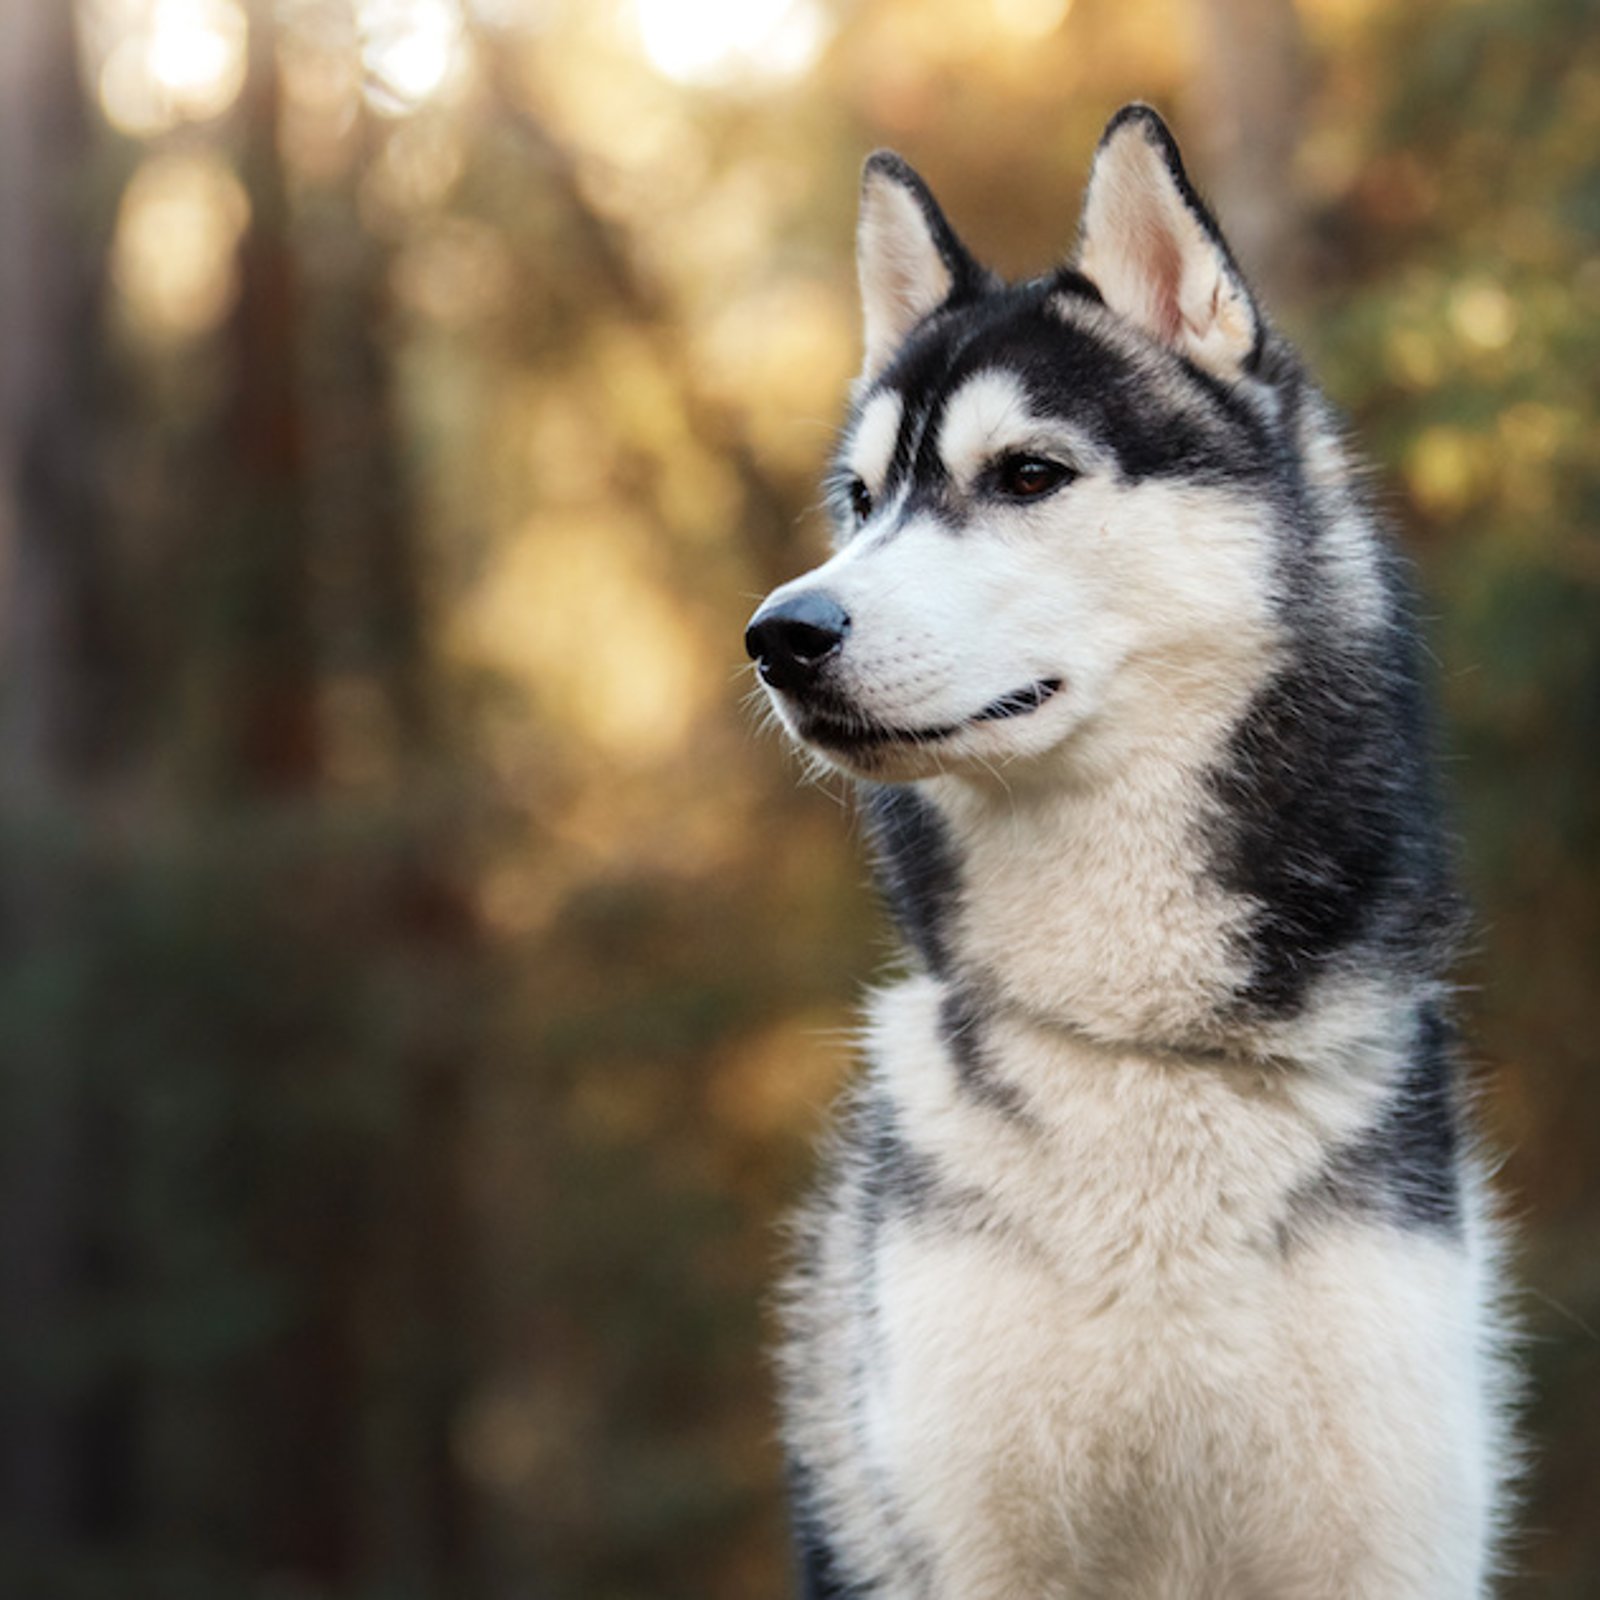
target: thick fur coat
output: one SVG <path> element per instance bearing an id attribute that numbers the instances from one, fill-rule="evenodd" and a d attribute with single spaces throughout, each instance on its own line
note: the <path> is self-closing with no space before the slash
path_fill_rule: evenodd
<path id="1" fill-rule="evenodd" d="M 1159 117 L 1135 105 L 1113 119 L 1095 157 L 1073 262 L 1030 282 L 1005 285 L 973 260 L 916 174 L 886 152 L 866 164 L 858 242 L 866 357 L 832 475 L 836 554 L 765 601 L 746 637 L 780 719 L 807 751 L 862 780 L 884 890 L 908 946 L 911 970 L 870 1002 L 863 1076 L 845 1105 L 784 1298 L 783 1406 L 806 1595 L 841 1600 L 1471 1600 L 1488 1595 L 1511 1455 L 1494 1229 L 1459 1087 L 1446 978 L 1459 919 L 1432 781 L 1416 628 L 1402 565 L 1366 501 L 1335 417 L 1258 306 Z"/>

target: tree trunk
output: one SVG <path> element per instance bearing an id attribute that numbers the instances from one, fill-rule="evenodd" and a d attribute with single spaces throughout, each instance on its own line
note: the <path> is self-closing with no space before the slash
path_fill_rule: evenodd
<path id="1" fill-rule="evenodd" d="M 244 795 L 286 795 L 312 788 L 320 767 L 313 636 L 305 450 L 298 367 L 299 307 L 286 178 L 279 143 L 281 89 L 274 8 L 269 0 L 250 0 L 247 76 L 239 111 L 242 173 L 251 217 L 239 244 L 239 294 L 229 327 L 233 378 L 223 438 L 227 490 L 217 533 L 224 550 L 218 695 L 212 707 L 224 786 Z"/>
<path id="2" fill-rule="evenodd" d="M 425 596 L 426 581 L 417 534 L 414 498 L 401 438 L 392 360 L 394 329 L 389 283 L 390 248 L 364 228 L 358 209 L 358 180 L 381 155 L 383 133 L 371 114 L 362 110 L 355 136 L 358 154 L 350 172 L 322 201 L 323 271 L 317 283 L 315 336 L 310 351 L 316 446 L 313 463 L 324 541 L 325 596 L 333 634 L 343 642 L 331 670 L 361 688 L 367 713 L 361 734 L 380 743 L 390 768 L 408 769 L 429 752 L 437 732 L 431 696 Z M 338 760 L 336 729 L 330 735 L 333 759 Z"/>
<path id="3" fill-rule="evenodd" d="M 100 433 L 97 371 L 104 247 L 80 214 L 91 134 L 79 82 L 72 8 L 58 0 L 15 0 L 0 43 L 0 536 L 5 554 L 0 770 L 0 973 L 7 981 L 0 1140 L 0 1515 L 26 1535 L 57 1545 L 79 1534 L 85 1514 L 82 1439 L 89 1415 L 83 1378 L 52 1365 L 83 1309 L 87 1252 L 83 1008 L 72 987 L 84 970 L 88 890 L 80 872 L 87 797 L 113 748 L 115 667 L 97 470 Z"/>
<path id="4" fill-rule="evenodd" d="M 1293 310 L 1303 297 L 1309 272 L 1304 203 L 1295 172 L 1306 91 L 1306 64 L 1302 31 L 1293 0 L 1198 0 L 1198 53 L 1192 93 L 1195 127 L 1199 130 L 1211 197 L 1242 266 L 1271 307 Z"/>

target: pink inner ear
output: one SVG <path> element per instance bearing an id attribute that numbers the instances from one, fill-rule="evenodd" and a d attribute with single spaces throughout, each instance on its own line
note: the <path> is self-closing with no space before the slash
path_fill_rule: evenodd
<path id="1" fill-rule="evenodd" d="M 1183 327 L 1180 297 L 1182 274 L 1182 258 L 1178 242 L 1172 232 L 1151 220 L 1140 227 L 1139 253 L 1149 283 L 1152 332 L 1168 342 L 1176 341 Z"/>
<path id="2" fill-rule="evenodd" d="M 1213 287 L 1209 302 L 1205 309 L 1205 316 L 1202 322 L 1196 322 L 1184 317 L 1184 324 L 1193 335 L 1200 337 L 1204 335 L 1207 325 L 1214 325 L 1220 318 L 1222 306 L 1223 282 L 1219 276 Z"/>

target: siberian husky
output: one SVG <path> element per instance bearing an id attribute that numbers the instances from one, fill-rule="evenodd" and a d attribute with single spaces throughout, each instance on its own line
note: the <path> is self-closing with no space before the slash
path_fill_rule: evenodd
<path id="1" fill-rule="evenodd" d="M 805 1594 L 838 1600 L 1465 1600 L 1488 1593 L 1511 1456 L 1494 1225 L 1460 1096 L 1446 975 L 1460 918 L 1433 790 L 1417 637 L 1402 564 L 1368 504 L 1336 418 L 1263 313 L 1157 114 L 1134 104 L 1112 119 L 1096 152 L 1073 260 L 1033 280 L 1007 285 L 969 255 L 917 174 L 890 152 L 867 160 L 857 235 L 866 353 L 830 482 L 837 553 L 765 600 L 746 642 L 785 729 L 815 757 L 862 780 L 885 893 L 909 948 L 909 972 L 870 1003 L 864 1078 L 849 1099 L 785 1298 L 784 1408 Z"/>

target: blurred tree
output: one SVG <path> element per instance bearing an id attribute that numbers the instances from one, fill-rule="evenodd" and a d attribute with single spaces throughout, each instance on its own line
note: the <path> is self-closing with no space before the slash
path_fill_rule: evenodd
<path id="1" fill-rule="evenodd" d="M 388 842 L 383 884 L 371 910 L 415 961 L 475 960 L 479 936 L 471 903 L 454 875 L 449 833 L 460 821 L 454 800 L 438 798 L 441 773 L 471 757 L 440 717 L 444 696 L 428 612 L 431 582 L 416 516 L 414 471 L 396 384 L 395 355 L 401 336 L 390 286 L 394 249 L 362 222 L 360 183 L 384 157 L 389 130 L 363 105 L 349 135 L 355 157 L 338 178 L 305 194 L 306 215 L 320 236 L 308 266 L 310 338 L 304 340 L 320 577 L 323 666 L 332 777 L 392 795 L 410 819 Z M 421 1575 L 442 1591 L 474 1569 L 470 1517 L 452 1447 L 466 1343 L 474 1336 L 470 1304 L 472 1245 L 465 1232 L 462 1141 L 470 1067 L 458 1039 L 429 1039 L 400 1064 L 394 1089 L 389 1149 L 375 1174 L 368 1223 L 352 1238 L 347 1291 L 355 1358 L 359 1501 L 354 1512 L 362 1566 L 402 1584 Z M 363 938 L 381 943 L 382 930 L 372 927 Z"/>
<path id="2" fill-rule="evenodd" d="M 1230 242 L 1265 298 L 1279 313 L 1296 308 L 1305 293 L 1309 250 L 1304 193 L 1296 163 L 1305 123 L 1307 63 L 1300 17 L 1293 0 L 1197 0 L 1196 11 L 1197 50 L 1187 107 L 1190 120 L 1200 136 L 1195 165 L 1209 174 L 1212 204 L 1226 217 Z"/>
<path id="3" fill-rule="evenodd" d="M 101 491 L 101 322 L 105 227 L 85 203 L 83 179 L 92 141 L 78 78 L 73 13 L 50 0 L 22 0 L 8 11 L 0 58 L 0 523 L 8 558 L 4 602 L 4 692 L 0 702 L 0 966 L 6 1001 L 0 1050 L 0 1520 L 42 1541 L 64 1541 L 85 1531 L 91 1519 L 93 1463 L 88 1386 L 64 1351 L 70 1348 L 88 1290 L 95 1207 L 103 1202 L 84 1091 L 84 1023 L 70 1003 L 92 887 L 83 853 L 86 811 L 118 745 L 117 652 L 108 596 L 106 510 Z"/>
<path id="4" fill-rule="evenodd" d="M 208 558 L 217 568 L 218 597 L 210 732 L 218 751 L 216 777 L 225 790 L 247 795 L 300 793 L 315 785 L 322 759 L 315 686 L 305 428 L 299 367 L 302 337 L 300 284 L 290 228 L 288 185 L 280 139 L 281 76 L 275 0 L 249 0 L 245 80 L 237 111 L 240 170 L 250 211 L 237 248 L 240 283 L 228 329 L 230 386 L 221 424 L 221 493 Z"/>

